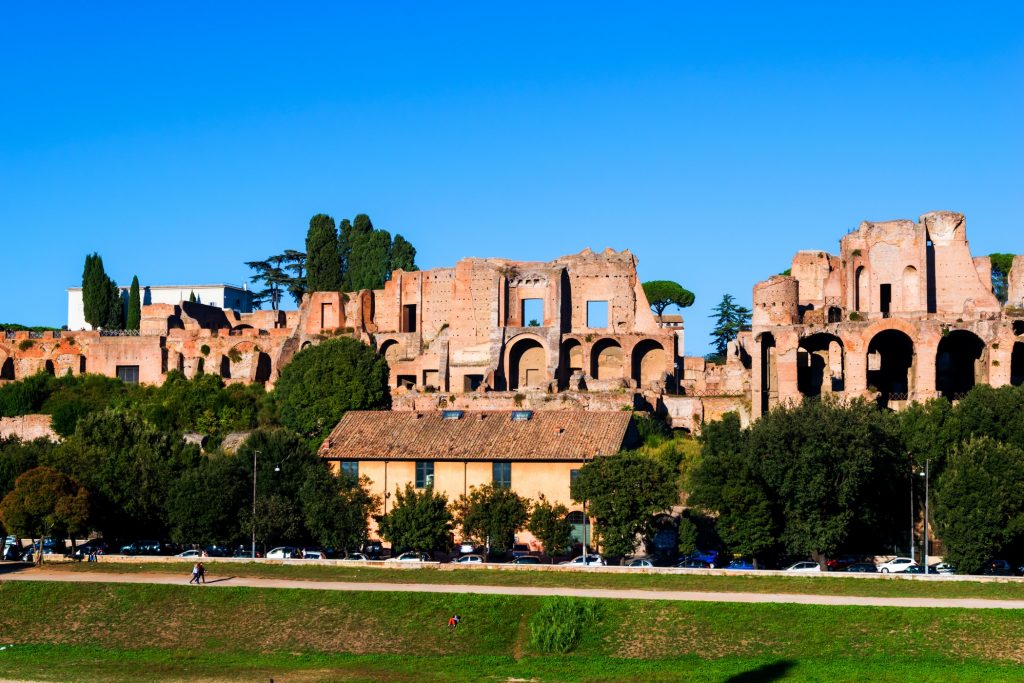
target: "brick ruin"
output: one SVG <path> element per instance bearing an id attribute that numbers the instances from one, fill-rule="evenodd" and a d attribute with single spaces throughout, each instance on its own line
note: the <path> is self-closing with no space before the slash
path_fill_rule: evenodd
<path id="1" fill-rule="evenodd" d="M 738 411 L 746 422 L 772 407 L 826 394 L 870 397 L 891 408 L 941 395 L 955 400 L 976 383 L 1020 384 L 1024 373 L 1024 256 L 1016 257 L 1009 279 L 1009 302 L 1002 306 L 992 293 L 990 259 L 970 255 L 963 214 L 936 211 L 913 221 L 865 222 L 841 239 L 839 256 L 820 251 L 798 251 L 788 274 L 775 276 L 754 286 L 753 328 L 731 343 L 723 365 L 683 355 L 683 325 L 679 316 L 654 317 L 637 276 L 637 259 L 628 251 L 583 252 L 542 263 L 466 257 L 451 268 L 395 273 L 382 289 L 347 293 L 317 292 L 306 295 L 297 311 L 258 311 L 244 314 L 191 302 L 144 306 L 139 334 L 7 332 L 0 340 L 0 383 L 42 371 L 60 375 L 89 372 L 157 385 L 174 369 L 189 377 L 208 372 L 230 382 L 272 383 L 297 351 L 334 335 L 354 336 L 388 358 L 394 410 L 645 409 L 669 416 L 672 426 L 692 430 L 728 411 Z"/>

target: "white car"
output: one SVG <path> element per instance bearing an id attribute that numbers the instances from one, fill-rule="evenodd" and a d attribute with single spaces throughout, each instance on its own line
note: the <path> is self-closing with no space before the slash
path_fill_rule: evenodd
<path id="1" fill-rule="evenodd" d="M 452 562 L 458 564 L 480 564 L 484 563 L 484 559 L 482 556 L 475 554 L 461 556 Z"/>
<path id="2" fill-rule="evenodd" d="M 269 551 L 266 555 L 266 559 L 289 559 L 297 556 L 297 550 L 292 547 L 278 547 Z"/>
<path id="3" fill-rule="evenodd" d="M 577 557 L 561 564 L 565 564 L 575 566 L 604 566 L 605 564 L 599 554 L 588 554 L 585 562 L 583 555 Z"/>
<path id="4" fill-rule="evenodd" d="M 913 559 L 905 557 L 897 557 L 885 562 L 877 565 L 878 571 L 881 573 L 901 573 L 906 572 L 907 568 L 916 564 Z"/>
<path id="5" fill-rule="evenodd" d="M 202 551 L 193 549 L 194 550 L 187 550 L 183 552 L 176 555 L 176 557 L 185 558 L 197 558 L 202 557 Z"/>
<path id="6" fill-rule="evenodd" d="M 368 561 L 369 559 L 365 554 L 356 552 L 358 553 L 351 553 L 346 557 L 342 559 L 352 561 Z"/>
<path id="7" fill-rule="evenodd" d="M 640 558 L 632 560 L 625 566 L 635 568 L 653 568 L 654 566 L 653 562 L 648 559 Z"/>
<path id="8" fill-rule="evenodd" d="M 324 555 L 322 551 L 316 550 L 303 550 L 301 556 L 304 559 L 310 559 L 319 560 L 324 559 Z"/>
<path id="9" fill-rule="evenodd" d="M 929 572 L 942 575 L 953 575 L 956 573 L 954 565 L 944 562 L 939 562 L 929 566 Z"/>
<path id="10" fill-rule="evenodd" d="M 821 572 L 820 564 L 810 561 L 801 561 L 803 562 L 798 562 L 786 568 L 784 571 L 791 572 Z"/>
<path id="11" fill-rule="evenodd" d="M 429 556 L 424 553 L 415 552 L 414 550 L 409 552 L 406 552 L 396 557 L 389 558 L 387 562 L 412 562 L 417 563 L 430 561 Z"/>

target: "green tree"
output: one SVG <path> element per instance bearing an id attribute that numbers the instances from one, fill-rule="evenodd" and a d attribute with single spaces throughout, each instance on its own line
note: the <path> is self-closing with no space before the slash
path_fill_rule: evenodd
<path id="1" fill-rule="evenodd" d="M 407 484 L 404 489 L 396 489 L 393 505 L 389 511 L 379 519 L 379 530 L 381 537 L 391 543 L 393 551 L 410 549 L 422 552 L 426 552 L 448 548 L 453 527 L 453 516 L 448 506 L 446 497 L 429 486 L 421 491 L 414 489 L 411 484 Z"/>
<path id="2" fill-rule="evenodd" d="M 318 543 L 325 547 L 332 547 L 344 551 L 346 558 L 350 549 L 358 548 L 367 536 L 369 515 L 378 508 L 381 500 L 368 492 L 369 479 L 363 478 L 360 482 L 351 477 L 334 475 L 321 463 L 307 469 L 307 476 L 300 491 L 305 525 L 310 536 Z"/>
<path id="3" fill-rule="evenodd" d="M 552 503 L 541 493 L 531 510 L 526 528 L 541 544 L 546 555 L 551 558 L 566 552 L 572 547 L 572 526 L 568 519 L 568 509 L 560 503 Z"/>
<path id="4" fill-rule="evenodd" d="M 197 298 L 195 294 L 194 290 L 190 292 L 189 299 L 188 299 L 190 303 L 197 303 Z"/>
<path id="5" fill-rule="evenodd" d="M 135 331 L 139 331 L 141 320 L 141 298 L 138 277 L 134 275 L 129 292 L 127 319 L 125 329 Z"/>
<path id="6" fill-rule="evenodd" d="M 739 306 L 731 295 L 724 294 L 719 304 L 713 309 L 714 313 L 710 317 L 715 320 L 713 330 L 711 334 L 714 353 L 708 358 L 718 362 L 724 362 L 728 343 L 737 337 L 740 331 L 750 330 L 751 311 L 745 307 Z"/>
<path id="7" fill-rule="evenodd" d="M 1024 451 L 1015 446 L 1001 443 L 986 436 L 971 439 L 955 449 L 936 485 L 934 494 L 936 530 L 945 547 L 945 560 L 955 565 L 959 573 L 978 573 L 986 562 L 998 553 L 1019 543 L 1024 535 Z"/>
<path id="8" fill-rule="evenodd" d="M 108 291 L 106 320 L 102 328 L 108 330 L 122 330 L 125 326 L 125 312 L 120 289 L 114 280 L 108 280 Z"/>
<path id="9" fill-rule="evenodd" d="M 83 311 L 86 322 L 94 328 L 119 329 L 123 328 L 122 308 L 120 292 L 116 284 L 106 275 L 101 255 L 94 253 L 86 256 L 82 282 Z"/>
<path id="10" fill-rule="evenodd" d="M 411 272 L 419 270 L 415 263 L 416 250 L 414 246 L 409 242 L 400 234 L 396 234 L 393 241 L 391 251 L 391 266 L 390 270 L 401 270 L 407 272 Z"/>
<path id="11" fill-rule="evenodd" d="M 596 520 L 595 531 L 598 535 L 603 552 L 610 557 L 621 557 L 633 553 L 640 537 L 650 534 L 652 515 L 666 510 L 679 502 L 679 492 L 676 487 L 674 474 L 663 462 L 641 455 L 626 452 L 611 456 L 598 457 L 583 466 L 571 488 L 571 497 L 578 502 L 586 502 L 588 514 Z"/>
<path id="12" fill-rule="evenodd" d="M 171 483 L 166 504 L 166 511 L 171 540 L 181 544 L 226 545 L 239 540 L 248 538 L 248 533 L 243 533 L 239 523 L 242 510 L 250 506 L 252 490 L 246 478 L 241 458 L 219 456 L 202 459 L 198 465 L 183 472 L 181 476 Z"/>
<path id="13" fill-rule="evenodd" d="M 40 551 L 35 555 L 36 564 L 41 564 L 43 560 L 43 544 L 46 538 L 54 534 L 76 534 L 85 531 L 89 515 L 89 497 L 86 489 L 64 474 L 50 467 L 37 467 L 19 476 L 12 491 L 7 494 L 0 503 L 0 517 L 5 527 L 21 537 L 38 538 Z"/>
<path id="14" fill-rule="evenodd" d="M 991 264 L 991 279 L 993 292 L 1000 303 L 1006 303 L 1008 292 L 1008 277 L 1013 264 L 1015 254 L 1001 253 L 991 253 L 989 257 Z"/>
<path id="15" fill-rule="evenodd" d="M 338 248 L 338 235 L 334 219 L 326 214 L 316 214 L 310 220 L 306 240 L 306 252 L 307 286 L 310 291 L 342 291 L 342 275 L 341 258 Z"/>
<path id="16" fill-rule="evenodd" d="M 478 487 L 472 487 L 469 493 L 461 496 L 452 505 L 455 521 L 461 530 L 462 537 L 473 540 L 477 545 L 487 544 L 491 550 L 501 553 L 510 550 L 514 541 L 515 533 L 524 526 L 529 518 L 530 501 L 520 496 L 508 488 L 486 484 Z"/>
<path id="17" fill-rule="evenodd" d="M 301 512 L 296 500 L 283 495 L 273 494 L 269 496 L 257 497 L 255 519 L 251 508 L 247 506 L 242 508 L 240 519 L 240 528 L 251 534 L 255 534 L 256 543 L 265 548 L 269 546 L 286 543 L 297 543 L 303 532 Z"/>
<path id="18" fill-rule="evenodd" d="M 649 304 L 659 318 L 668 307 L 673 305 L 682 308 L 690 307 L 694 302 L 695 298 L 694 294 L 677 283 L 672 281 L 659 280 L 646 282 L 642 285 Z"/>
<path id="19" fill-rule="evenodd" d="M 386 361 L 368 346 L 356 340 L 345 337 L 327 341 L 300 351 L 282 371 L 272 394 L 282 423 L 305 438 L 311 450 L 315 450 L 347 410 L 363 410 L 387 407 L 389 403 L 388 382 L 389 373 Z"/>

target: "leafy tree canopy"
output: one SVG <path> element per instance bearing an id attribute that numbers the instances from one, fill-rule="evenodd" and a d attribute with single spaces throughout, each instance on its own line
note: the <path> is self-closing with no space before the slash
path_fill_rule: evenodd
<path id="1" fill-rule="evenodd" d="M 37 467 L 19 476 L 12 491 L 7 494 L 0 503 L 0 517 L 5 527 L 19 536 L 40 539 L 40 552 L 36 554 L 36 562 L 41 564 L 43 557 L 41 550 L 42 540 L 53 534 L 75 534 L 85 531 L 89 516 L 89 497 L 87 491 L 74 480 L 53 468 Z"/>
<path id="2" fill-rule="evenodd" d="M 430 486 L 418 492 L 411 484 L 407 484 L 404 489 L 396 489 L 393 501 L 387 513 L 379 519 L 379 531 L 382 537 L 391 543 L 393 548 L 401 550 L 409 549 L 424 552 L 448 548 L 453 527 L 453 517 L 444 494 L 436 492 Z"/>
<path id="3" fill-rule="evenodd" d="M 300 490 L 305 525 L 313 539 L 322 546 L 344 551 L 347 557 L 349 550 L 358 548 L 367 537 L 369 515 L 377 510 L 381 499 L 368 493 L 369 479 L 363 478 L 360 482 L 346 476 L 333 474 L 323 465 L 308 467 L 306 479 Z"/>
<path id="4" fill-rule="evenodd" d="M 993 292 L 1001 303 L 1006 303 L 1008 291 L 1008 277 L 1013 264 L 1015 254 L 1003 253 L 991 253 L 989 257 L 991 264 L 991 276 Z"/>
<path id="5" fill-rule="evenodd" d="M 546 555 L 552 558 L 568 551 L 572 544 L 572 526 L 568 519 L 568 509 L 560 503 L 552 503 L 541 493 L 531 511 L 526 528 L 541 544 Z"/>
<path id="6" fill-rule="evenodd" d="M 489 544 L 490 549 L 501 553 L 510 550 L 514 540 L 515 533 L 524 526 L 529 518 L 530 501 L 518 495 L 508 488 L 487 484 L 482 486 L 472 488 L 468 495 L 463 495 L 452 504 L 456 524 L 461 528 L 463 538 L 471 539 L 478 545 Z"/>
<path id="7" fill-rule="evenodd" d="M 343 291 L 343 276 L 341 256 L 338 247 L 338 235 L 334 219 L 325 214 L 317 214 L 310 219 L 306 240 L 307 263 L 306 286 L 309 291 Z"/>
<path id="8" fill-rule="evenodd" d="M 724 362 L 729 342 L 736 338 L 740 331 L 750 330 L 751 311 L 745 307 L 739 306 L 731 295 L 724 294 L 719 304 L 713 309 L 713 313 L 710 317 L 714 319 L 714 327 L 711 334 L 714 353 L 708 358 L 717 362 Z"/>
<path id="9" fill-rule="evenodd" d="M 643 289 L 650 305 L 659 318 L 669 306 L 676 306 L 680 308 L 690 307 L 694 302 L 695 298 L 694 294 L 677 283 L 672 281 L 658 280 L 643 283 Z"/>

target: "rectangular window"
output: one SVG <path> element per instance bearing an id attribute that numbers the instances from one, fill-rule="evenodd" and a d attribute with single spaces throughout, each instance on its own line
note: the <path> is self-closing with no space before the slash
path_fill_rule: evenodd
<path id="1" fill-rule="evenodd" d="M 418 489 L 432 487 L 434 479 L 434 461 L 416 461 L 415 466 L 415 487 Z"/>
<path id="2" fill-rule="evenodd" d="M 570 469 L 570 490 L 577 480 L 579 475 L 579 469 Z"/>
<path id="3" fill-rule="evenodd" d="M 139 384 L 139 365 L 121 366 L 120 365 L 116 367 L 116 377 L 123 382 L 129 384 Z"/>
<path id="4" fill-rule="evenodd" d="M 493 485 L 497 488 L 511 488 L 511 462 L 507 461 L 496 461 L 492 463 Z"/>
<path id="5" fill-rule="evenodd" d="M 348 478 L 357 481 L 359 477 L 358 461 L 350 460 L 341 461 L 341 473 Z"/>
<path id="6" fill-rule="evenodd" d="M 417 307 L 414 303 L 409 305 L 403 305 L 402 310 L 402 321 L 401 332 L 411 333 L 412 332 L 416 332 L 417 312 Z"/>
<path id="7" fill-rule="evenodd" d="M 521 326 L 530 326 L 532 327 L 544 325 L 544 310 L 543 299 L 535 298 L 523 299 L 521 302 Z"/>
<path id="8" fill-rule="evenodd" d="M 608 305 L 608 301 L 587 301 L 587 328 L 594 328 L 603 329 L 609 327 Z"/>

